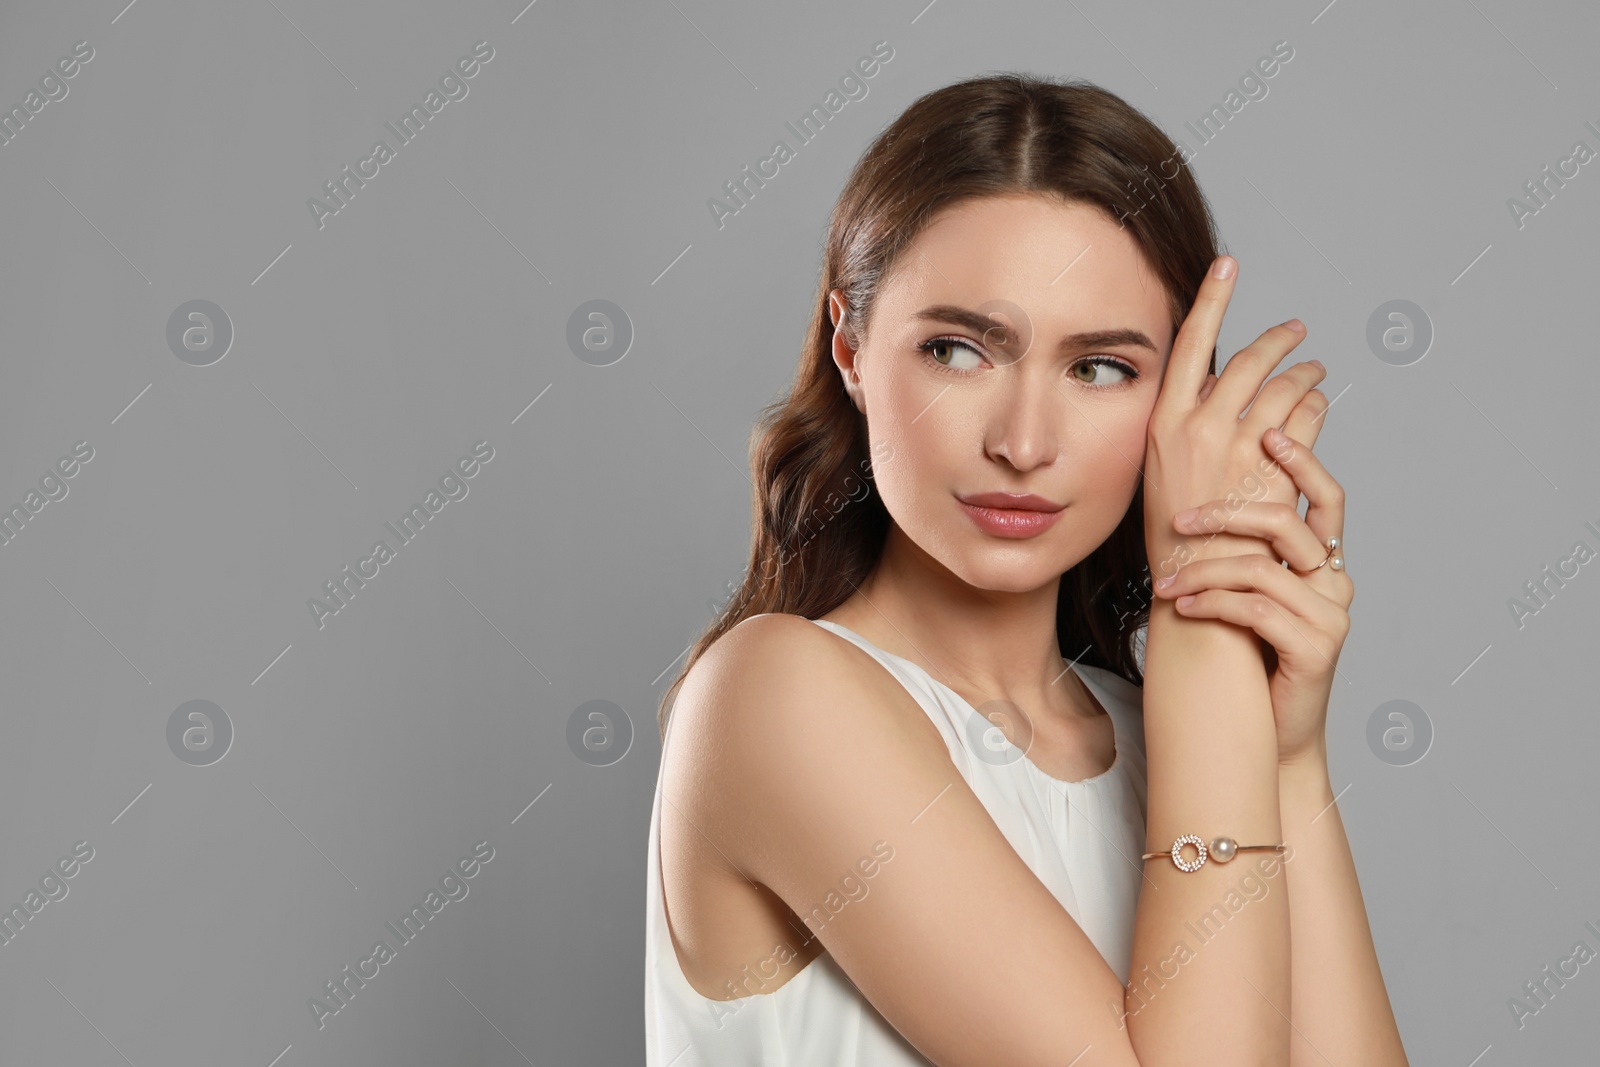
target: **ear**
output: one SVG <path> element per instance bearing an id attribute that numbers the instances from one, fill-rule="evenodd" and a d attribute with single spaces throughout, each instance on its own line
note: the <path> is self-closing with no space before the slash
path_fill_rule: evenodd
<path id="1" fill-rule="evenodd" d="M 845 389 L 859 411 L 865 412 L 865 403 L 858 369 L 856 365 L 857 350 L 851 338 L 857 336 L 848 303 L 842 290 L 834 287 L 828 294 L 830 319 L 834 327 L 832 339 L 832 358 L 842 377 Z"/>

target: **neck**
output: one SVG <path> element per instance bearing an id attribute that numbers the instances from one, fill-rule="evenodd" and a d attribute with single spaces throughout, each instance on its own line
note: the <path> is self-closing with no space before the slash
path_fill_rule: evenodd
<path id="1" fill-rule="evenodd" d="M 1062 677 L 1067 670 L 1058 647 L 1056 629 L 1059 577 L 1035 589 L 1010 591 L 979 589 L 948 571 L 891 525 L 880 563 L 844 604 L 830 614 L 886 651 L 917 663 L 939 680 L 962 694 L 982 694 L 983 699 L 1035 700 L 1053 695 L 1056 703 L 1076 697 L 1076 687 Z"/>

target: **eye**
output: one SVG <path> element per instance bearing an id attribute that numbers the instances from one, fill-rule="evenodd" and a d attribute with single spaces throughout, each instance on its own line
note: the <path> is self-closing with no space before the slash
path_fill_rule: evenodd
<path id="1" fill-rule="evenodd" d="M 925 355 L 925 359 L 932 362 L 938 370 L 959 374 L 974 373 L 985 357 L 973 346 L 959 339 L 951 337 L 940 337 L 929 340 L 917 346 Z M 959 365 L 957 361 L 964 358 L 976 361 L 971 365 Z"/>
<path id="2" fill-rule="evenodd" d="M 1130 385 L 1139 377 L 1138 372 L 1128 365 L 1119 360 L 1103 356 L 1094 356 L 1081 361 L 1071 368 L 1071 373 L 1075 373 L 1084 368 L 1090 368 L 1095 376 L 1091 379 L 1078 378 L 1080 381 L 1098 388 L 1115 388 Z M 1099 381 L 1103 376 L 1102 369 L 1110 369 L 1122 375 L 1122 379 L 1105 382 Z"/>

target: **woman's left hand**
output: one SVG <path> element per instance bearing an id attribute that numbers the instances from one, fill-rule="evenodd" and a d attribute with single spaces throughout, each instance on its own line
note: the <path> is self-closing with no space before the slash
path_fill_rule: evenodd
<path id="1" fill-rule="evenodd" d="M 1185 617 L 1222 619 L 1253 630 L 1264 642 L 1281 765 L 1324 752 L 1326 713 L 1337 661 L 1350 625 L 1348 608 L 1354 596 L 1353 583 L 1344 569 L 1333 570 L 1333 559 L 1318 568 L 1328 553 L 1328 537 L 1339 537 L 1341 546 L 1332 553 L 1335 560 L 1343 557 L 1344 492 L 1308 447 L 1269 428 L 1262 441 L 1308 499 L 1307 515 L 1302 519 L 1296 506 L 1266 501 L 1212 501 L 1194 510 L 1188 523 L 1174 516 L 1174 529 L 1186 534 L 1226 532 L 1259 537 L 1270 543 L 1278 560 L 1255 554 L 1196 559 L 1184 564 L 1164 587 L 1157 580 L 1155 594 L 1164 598 L 1179 598 L 1175 609 Z M 1291 573 L 1282 562 L 1310 574 Z"/>

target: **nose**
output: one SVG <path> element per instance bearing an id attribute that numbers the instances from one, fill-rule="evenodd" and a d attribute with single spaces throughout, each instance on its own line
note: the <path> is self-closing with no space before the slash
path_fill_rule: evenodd
<path id="1" fill-rule="evenodd" d="M 998 371 L 1007 379 L 989 395 L 994 407 L 987 413 L 986 450 L 992 458 L 1002 458 L 1020 472 L 1053 462 L 1060 449 L 1060 432 L 1063 407 L 1070 402 L 1050 381 L 1030 371 L 1045 369 L 1045 360 L 1024 360 Z"/>

